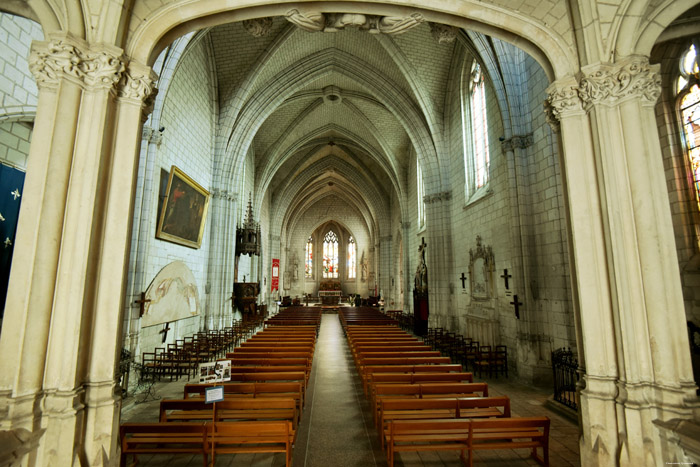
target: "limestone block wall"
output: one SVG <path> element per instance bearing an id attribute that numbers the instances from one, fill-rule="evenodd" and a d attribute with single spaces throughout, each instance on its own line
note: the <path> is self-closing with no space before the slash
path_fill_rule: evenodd
<path id="1" fill-rule="evenodd" d="M 32 133 L 32 126 L 31 122 L 7 122 L 0 122 L 0 161 L 9 165 L 13 166 L 22 170 L 26 170 L 29 153 L 29 149 Z M 0 77 L 0 80 L 4 78 Z"/>
<path id="2" fill-rule="evenodd" d="M 205 42 L 199 41 L 183 55 L 169 87 L 164 103 L 161 123 L 165 128 L 161 145 L 157 149 L 154 174 L 159 174 L 162 168 L 168 172 L 173 164 L 206 189 L 211 191 L 212 173 L 212 147 L 215 111 L 213 82 L 207 70 L 211 69 L 209 54 Z M 163 267 L 176 260 L 183 261 L 191 270 L 195 277 L 202 309 L 199 316 L 180 320 L 170 324 L 171 330 L 168 334 L 166 344 L 184 336 L 193 334 L 200 329 L 206 315 L 206 290 L 211 218 L 207 219 L 200 249 L 195 249 L 155 238 L 160 208 L 157 196 L 154 196 L 149 211 L 149 230 L 154 233 L 149 237 L 148 254 L 143 266 L 146 282 L 150 282 Z M 141 329 L 138 353 L 166 345 L 162 342 L 161 325 Z"/>
<path id="3" fill-rule="evenodd" d="M 449 282 L 455 310 L 431 310 L 431 314 L 438 313 L 444 315 L 437 321 L 487 345 L 506 344 L 521 377 L 532 381 L 550 373 L 550 351 L 563 346 L 575 347 L 575 334 L 566 239 L 566 223 L 562 185 L 556 142 L 542 112 L 547 82 L 546 76 L 534 60 L 527 56 L 519 68 L 521 75 L 514 77 L 525 83 L 527 115 L 517 116 L 532 126 L 532 142 L 508 155 L 507 148 L 500 143 L 505 133 L 495 87 L 489 82 L 487 86 L 487 114 L 489 129 L 490 165 L 489 194 L 475 201 L 469 201 L 471 193 L 466 185 L 463 132 L 458 79 L 453 82 L 450 97 L 453 103 L 446 108 L 451 170 L 451 217 L 453 237 L 453 262 Z M 477 236 L 481 237 L 482 246 L 491 246 L 494 257 L 494 267 L 489 279 L 492 286 L 488 299 L 472 297 L 469 280 L 470 250 L 477 250 Z M 515 294 L 523 305 L 517 320 L 511 302 Z M 502 275 L 505 268 L 511 276 L 508 291 Z M 466 141 L 467 154 L 471 156 L 471 141 Z M 415 245 L 410 248 L 410 257 L 413 261 Z M 464 287 L 460 278 L 463 272 L 466 278 Z"/>
<path id="4" fill-rule="evenodd" d="M 37 22 L 20 17 L 0 12 L 0 43 L 4 44 L 0 50 L 0 119 L 33 116 L 36 111 L 37 97 L 38 93 L 35 81 L 28 67 L 28 59 L 32 40 L 44 40 L 43 32 Z"/>

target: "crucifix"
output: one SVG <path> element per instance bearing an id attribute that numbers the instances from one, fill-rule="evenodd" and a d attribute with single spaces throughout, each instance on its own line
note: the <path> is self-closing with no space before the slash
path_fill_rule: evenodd
<path id="1" fill-rule="evenodd" d="M 227 300 L 231 300 L 232 311 L 235 312 L 235 291 L 232 291 L 231 295 L 227 299 Z"/>
<path id="2" fill-rule="evenodd" d="M 140 296 L 141 298 L 140 299 L 135 301 L 134 303 L 139 304 L 139 317 L 142 317 L 145 312 L 145 304 L 151 301 L 150 299 L 146 299 L 145 296 L 145 292 L 141 292 Z"/>
<path id="3" fill-rule="evenodd" d="M 166 322 L 164 328 L 158 333 L 163 334 L 162 341 L 162 343 L 165 343 L 167 338 L 167 334 L 170 329 L 169 324 L 169 322 Z"/>
<path id="4" fill-rule="evenodd" d="M 499 277 L 504 278 L 505 282 L 505 287 L 507 291 L 509 288 L 509 278 L 511 278 L 513 276 L 509 274 L 507 269 L 504 269 L 504 274 Z"/>
<path id="5" fill-rule="evenodd" d="M 519 305 L 520 306 L 524 304 L 518 301 L 518 297 L 517 295 L 513 295 L 513 301 L 509 303 L 514 306 L 516 319 L 520 319 Z"/>
<path id="6" fill-rule="evenodd" d="M 460 279 L 462 283 L 462 288 L 465 289 L 465 282 L 467 279 L 467 278 L 462 271 Z"/>

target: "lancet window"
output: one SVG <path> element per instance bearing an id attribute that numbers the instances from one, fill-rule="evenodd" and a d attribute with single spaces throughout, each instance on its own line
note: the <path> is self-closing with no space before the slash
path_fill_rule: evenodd
<path id="1" fill-rule="evenodd" d="M 331 230 L 325 235 L 323 245 L 323 278 L 338 278 L 338 236 Z"/>

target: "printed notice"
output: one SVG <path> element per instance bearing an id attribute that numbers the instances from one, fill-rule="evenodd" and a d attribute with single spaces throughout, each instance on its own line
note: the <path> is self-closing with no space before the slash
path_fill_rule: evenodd
<path id="1" fill-rule="evenodd" d="M 219 402 L 224 400 L 224 386 L 215 386 L 213 387 L 209 387 L 205 389 L 205 403 L 210 403 Z"/>

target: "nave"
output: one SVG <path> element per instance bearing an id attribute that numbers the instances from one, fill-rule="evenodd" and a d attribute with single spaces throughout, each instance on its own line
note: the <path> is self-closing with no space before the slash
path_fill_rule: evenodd
<path id="1" fill-rule="evenodd" d="M 366 397 L 338 316 L 334 314 L 323 314 L 313 359 L 311 374 L 306 392 L 306 399 L 293 450 L 293 466 L 334 466 L 387 466 L 387 461 L 373 422 L 371 405 Z M 550 466 L 580 466 L 578 445 L 579 429 L 573 421 L 545 407 L 549 394 L 545 389 L 530 387 L 503 379 L 482 379 L 487 382 L 490 396 L 507 395 L 511 401 L 511 416 L 516 417 L 547 416 L 551 421 L 549 437 L 549 450 Z M 160 400 L 182 397 L 185 380 L 156 384 L 155 391 L 157 399 L 137 404 L 138 396 L 125 398 L 121 422 L 156 422 Z M 474 456 L 474 466 L 521 466 L 538 465 L 525 450 L 478 451 Z M 461 466 L 457 452 L 398 453 L 394 465 L 411 467 L 430 466 Z M 284 454 L 260 454 L 217 455 L 216 465 L 223 465 L 285 466 Z M 172 467 L 197 466 L 202 464 L 200 455 L 140 455 L 138 464 L 151 467 L 164 466 Z"/>

